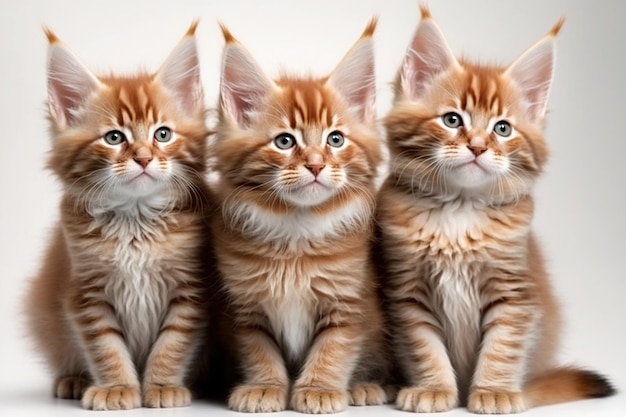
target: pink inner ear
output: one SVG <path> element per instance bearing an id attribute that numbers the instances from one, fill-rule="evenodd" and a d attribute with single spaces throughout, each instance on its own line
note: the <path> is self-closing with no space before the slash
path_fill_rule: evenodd
<path id="1" fill-rule="evenodd" d="M 255 92 L 251 90 L 246 90 L 239 87 L 241 85 L 245 85 L 245 80 L 240 79 L 240 74 L 232 68 L 226 66 L 224 69 L 224 76 L 225 82 L 222 91 L 222 97 L 223 103 L 230 115 L 234 116 L 237 121 L 244 126 L 250 123 L 249 114 L 255 107 L 255 102 L 259 101 L 255 99 Z"/>
<path id="2" fill-rule="evenodd" d="M 82 96 L 77 91 L 70 88 L 66 85 L 56 82 L 50 81 L 48 88 L 49 99 L 48 102 L 51 115 L 56 122 L 61 125 L 71 125 L 75 120 L 76 112 L 83 102 Z"/>
<path id="3" fill-rule="evenodd" d="M 336 91 L 340 93 L 346 101 L 348 105 L 358 117 L 361 120 L 368 120 L 375 116 L 376 84 L 374 62 L 374 50 L 371 35 L 366 28 L 366 35 L 360 39 L 355 44 L 329 76 L 328 81 Z"/>
<path id="4" fill-rule="evenodd" d="M 414 98 L 420 96 L 430 85 L 434 77 L 438 74 L 456 64 L 456 60 L 450 50 L 445 39 L 437 26 L 431 18 L 421 20 L 411 45 L 405 56 L 400 74 L 402 91 L 410 97 Z"/>
<path id="5" fill-rule="evenodd" d="M 529 117 L 534 121 L 542 119 L 545 115 L 548 97 L 551 86 L 554 68 L 555 52 L 554 37 L 546 37 L 534 45 L 519 57 L 514 63 L 510 65 L 506 72 L 517 84 L 520 88 L 522 94 L 525 98 L 527 103 Z"/>
<path id="6" fill-rule="evenodd" d="M 157 73 L 157 79 L 169 90 L 174 93 L 176 99 L 183 110 L 189 112 L 193 112 L 203 107 L 203 91 L 200 76 L 199 61 L 197 51 L 195 36 L 186 35 L 181 41 L 167 59 Z"/>
<path id="7" fill-rule="evenodd" d="M 234 119 L 242 126 L 247 126 L 250 122 L 250 114 L 256 110 L 272 87 L 272 82 L 258 66 L 250 54 L 239 44 L 227 44 L 224 54 L 221 87 L 221 103 L 224 113 Z"/>
<path id="8" fill-rule="evenodd" d="M 51 115 L 55 122 L 62 126 L 72 124 L 76 121 L 79 111 L 91 94 L 95 91 L 99 84 L 98 80 L 87 70 L 82 65 L 75 57 L 60 44 L 50 45 L 48 61 L 48 84 L 49 106 Z"/>
<path id="9" fill-rule="evenodd" d="M 363 34 L 328 77 L 328 82 L 346 101 L 349 106 L 360 120 L 369 120 L 376 116 L 376 75 L 374 65 L 374 45 L 372 39 L 377 20 L 370 21 Z"/>

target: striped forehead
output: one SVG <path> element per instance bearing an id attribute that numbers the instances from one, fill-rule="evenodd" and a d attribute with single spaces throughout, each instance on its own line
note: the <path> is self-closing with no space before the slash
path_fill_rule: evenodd
<path id="1" fill-rule="evenodd" d="M 499 74 L 496 70 L 488 69 L 474 69 L 467 72 L 464 88 L 464 93 L 461 97 L 461 107 L 467 111 L 477 111 L 484 112 L 489 114 L 502 115 L 505 110 L 505 104 L 502 98 L 502 85 Z"/>
<path id="2" fill-rule="evenodd" d="M 285 112 L 284 116 L 287 120 L 288 124 L 291 129 L 300 129 L 308 127 L 331 127 L 336 120 L 335 113 L 332 107 L 332 98 L 327 90 L 319 82 L 310 81 L 308 82 L 299 82 L 294 86 L 288 85 L 283 91 L 283 97 L 284 101 L 282 106 Z"/>
<path id="3" fill-rule="evenodd" d="M 111 90 L 114 102 L 113 115 L 120 126 L 125 126 L 146 123 L 154 123 L 159 117 L 158 112 L 151 94 L 151 79 L 146 76 L 144 77 L 128 78 L 109 80 L 107 83 Z"/>

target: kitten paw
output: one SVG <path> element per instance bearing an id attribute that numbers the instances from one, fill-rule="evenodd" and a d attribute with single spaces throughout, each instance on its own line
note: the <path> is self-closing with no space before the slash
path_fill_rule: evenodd
<path id="1" fill-rule="evenodd" d="M 354 406 L 377 405 L 381 405 L 387 403 L 389 399 L 386 392 L 380 385 L 373 383 L 359 383 L 353 385 L 350 390 L 350 399 L 349 404 Z"/>
<path id="2" fill-rule="evenodd" d="M 56 380 L 54 386 L 54 395 L 56 398 L 67 399 L 81 399 L 85 391 L 90 384 L 90 382 L 85 378 L 77 376 L 67 376 L 65 377 L 61 377 Z"/>
<path id="3" fill-rule="evenodd" d="M 468 403 L 468 411 L 480 414 L 501 414 L 518 413 L 524 411 L 528 408 L 525 403 L 521 392 L 497 392 L 481 390 L 475 390 L 470 393 Z"/>
<path id="4" fill-rule="evenodd" d="M 396 404 L 398 408 L 405 411 L 425 413 L 442 412 L 450 410 L 454 408 L 458 405 L 458 396 L 455 391 L 443 390 L 437 391 L 420 387 L 403 388 L 398 394 L 396 400 Z"/>
<path id="5" fill-rule="evenodd" d="M 240 385 L 232 391 L 228 399 L 228 406 L 232 411 L 257 413 L 262 412 L 274 412 L 286 410 L 288 393 L 286 387 L 266 385 Z"/>
<path id="6" fill-rule="evenodd" d="M 143 388 L 143 406 L 151 408 L 162 408 L 183 407 L 191 405 L 191 394 L 190 390 L 182 386 L 163 386 L 155 384 L 146 384 Z"/>
<path id="7" fill-rule="evenodd" d="M 141 406 L 141 397 L 138 387 L 121 385 L 112 387 L 90 386 L 84 393 L 82 400 L 82 404 L 85 409 L 96 410 L 123 410 L 137 408 Z"/>
<path id="8" fill-rule="evenodd" d="M 324 390 L 312 387 L 301 387 L 294 389 L 291 400 L 291 405 L 294 410 L 302 413 L 315 414 L 321 414 L 334 413 L 346 410 L 348 406 L 349 396 L 347 392 L 343 390 Z"/>

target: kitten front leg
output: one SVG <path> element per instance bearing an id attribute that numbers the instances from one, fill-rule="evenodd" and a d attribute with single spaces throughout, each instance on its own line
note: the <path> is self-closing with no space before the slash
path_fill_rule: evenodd
<path id="1" fill-rule="evenodd" d="M 192 300 L 193 296 L 180 296 L 172 300 L 169 305 L 169 312 L 160 331 L 159 336 L 152 349 L 147 361 L 142 384 L 143 406 L 153 408 L 183 407 L 191 404 L 191 392 L 184 384 L 184 379 L 196 347 L 203 315 L 201 307 Z"/>
<path id="2" fill-rule="evenodd" d="M 361 353 L 364 333 L 359 323 L 355 323 L 356 317 L 351 317 L 349 312 L 336 312 L 321 321 L 327 322 L 317 329 L 317 336 L 314 341 L 305 362 L 300 375 L 294 385 L 291 397 L 291 405 L 293 409 L 300 412 L 317 414 L 324 413 L 333 413 L 345 410 L 348 406 L 350 398 L 347 390 L 350 379 Z"/>
<path id="3" fill-rule="evenodd" d="M 424 304 L 413 298 L 404 298 L 398 297 L 393 302 L 391 312 L 397 334 L 396 343 L 397 355 L 408 379 L 410 386 L 402 389 L 397 393 L 396 404 L 398 408 L 404 411 L 427 413 L 448 411 L 456 407 L 459 402 L 455 373 L 442 338 L 442 332 L 437 320 Z"/>
<path id="4" fill-rule="evenodd" d="M 136 408 L 141 406 L 141 400 L 139 388 L 139 382 L 135 368 L 125 343 L 123 333 L 117 321 L 110 305 L 95 295 L 102 293 L 101 289 L 88 288 L 78 289 L 71 299 L 69 310 L 73 325 L 84 351 L 93 380 L 93 384 L 86 389 L 82 397 L 83 408 L 97 410 L 115 410 Z"/>
<path id="5" fill-rule="evenodd" d="M 356 382 L 351 385 L 349 392 L 350 397 L 349 400 L 349 404 L 354 406 L 377 405 L 386 404 L 389 400 L 395 396 L 393 387 L 384 387 L 376 383 Z"/>
<path id="6" fill-rule="evenodd" d="M 56 398 L 67 399 L 81 399 L 85 391 L 92 383 L 85 377 L 73 375 L 56 378 L 54 384 L 54 391 L 53 393 Z"/>
<path id="7" fill-rule="evenodd" d="M 86 389 L 92 384 L 87 366 L 84 360 L 83 350 L 81 346 L 72 335 L 72 331 L 67 328 L 63 328 L 62 335 L 54 334 L 54 330 L 49 329 L 47 337 L 51 337 L 56 338 L 57 343 L 61 339 L 61 343 L 56 344 L 51 347 L 54 351 L 54 356 L 50 357 L 50 362 L 56 366 L 56 376 L 53 385 L 53 393 L 54 397 L 64 399 L 81 399 Z"/>
<path id="8" fill-rule="evenodd" d="M 483 414 L 498 414 L 519 413 L 529 408 L 524 400 L 522 390 L 525 372 L 528 343 L 532 338 L 532 332 L 537 323 L 536 306 L 525 304 L 517 295 L 515 299 L 508 299 L 504 298 L 492 304 L 486 309 L 483 319 L 483 335 L 482 345 L 468 401 L 468 408 L 471 412 Z"/>
<path id="9" fill-rule="evenodd" d="M 270 331 L 261 325 L 252 323 L 247 325 L 240 323 L 235 330 L 235 337 L 238 343 L 241 366 L 245 374 L 244 383 L 237 386 L 230 394 L 228 400 L 228 407 L 232 410 L 240 412 L 273 412 L 286 410 L 289 386 L 289 380 L 286 368 L 279 348 Z"/>

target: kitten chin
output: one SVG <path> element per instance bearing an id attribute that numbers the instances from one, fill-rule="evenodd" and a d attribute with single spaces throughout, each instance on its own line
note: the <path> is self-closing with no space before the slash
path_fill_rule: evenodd
<path id="1" fill-rule="evenodd" d="M 315 207 L 327 201 L 337 193 L 336 191 L 318 181 L 314 180 L 307 184 L 291 190 L 287 190 L 280 192 L 281 197 L 287 202 L 292 204 L 297 207 Z"/>

